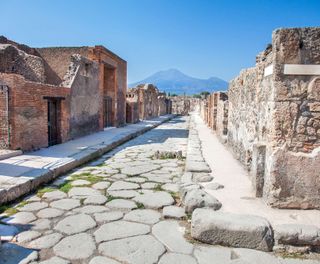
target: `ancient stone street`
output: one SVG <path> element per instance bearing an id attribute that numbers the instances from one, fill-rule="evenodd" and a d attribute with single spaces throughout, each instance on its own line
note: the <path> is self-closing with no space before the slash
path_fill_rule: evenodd
<path id="1" fill-rule="evenodd" d="M 304 264 L 319 263 L 314 260 L 283 259 L 270 253 L 246 249 L 237 249 L 201 244 L 190 237 L 190 217 L 182 206 L 179 191 L 180 180 L 185 170 L 185 158 L 174 158 L 178 156 L 186 157 L 188 143 L 195 146 L 195 141 L 189 139 L 189 117 L 178 117 L 120 146 L 96 160 L 63 176 L 29 196 L 15 206 L 6 211 L 11 215 L 1 219 L 0 227 L 6 235 L 7 242 L 0 248 L 0 264 L 18 263 L 47 264 L 67 263 L 112 264 L 121 263 L 144 264 L 154 263 L 169 264 L 249 263 L 300 263 Z"/>

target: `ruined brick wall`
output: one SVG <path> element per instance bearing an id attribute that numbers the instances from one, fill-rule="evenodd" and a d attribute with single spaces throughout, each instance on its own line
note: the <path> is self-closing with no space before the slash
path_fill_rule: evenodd
<path id="1" fill-rule="evenodd" d="M 67 122 L 69 114 L 69 110 L 68 106 L 70 89 L 61 87 L 57 87 L 40 83 L 33 82 L 26 80 L 22 75 L 8 74 L 0 73 L 0 79 L 8 85 L 9 89 L 9 121 L 11 134 L 10 141 L 10 148 L 13 149 L 32 150 L 48 146 L 48 132 L 47 101 L 44 97 L 46 96 L 51 97 L 63 97 L 66 99 L 61 102 L 61 119 L 59 124 L 61 128 L 61 134 L 59 135 L 62 142 L 68 140 L 69 123 Z"/>
<path id="2" fill-rule="evenodd" d="M 137 87 L 139 91 L 139 112 L 140 110 L 139 116 L 140 120 L 145 120 L 153 118 L 158 116 L 159 110 L 159 103 L 158 96 L 159 92 L 157 88 L 154 85 L 150 84 L 142 84 L 137 86 Z"/>
<path id="3" fill-rule="evenodd" d="M 180 96 L 173 96 L 175 97 L 170 97 L 170 99 L 172 102 L 172 114 L 184 115 L 188 115 L 190 111 L 191 107 L 190 99 L 188 97 Z"/>
<path id="4" fill-rule="evenodd" d="M 129 123 L 135 123 L 139 122 L 139 90 L 135 88 L 131 88 L 133 89 L 128 89 L 126 97 L 127 106 L 126 111 L 126 122 Z"/>
<path id="5" fill-rule="evenodd" d="M 11 44 L 0 44 L 0 72 L 7 73 L 19 74 L 23 76 L 28 80 L 38 82 L 44 82 L 46 78 L 45 75 L 45 70 L 44 63 L 43 59 L 37 56 L 31 55 L 19 49 L 15 46 Z"/>
<path id="6" fill-rule="evenodd" d="M 99 66 L 97 62 L 94 62 L 85 58 L 80 55 L 71 55 L 71 63 L 68 71 L 62 84 L 65 87 L 70 87 L 71 91 L 70 96 L 70 114 L 69 121 L 70 123 L 69 138 L 75 138 L 99 131 L 99 117 L 101 96 L 99 92 Z"/>
<path id="7" fill-rule="evenodd" d="M 165 95 L 164 95 L 160 93 L 158 96 L 158 101 L 159 105 L 158 114 L 156 115 L 160 116 L 168 114 L 167 113 L 167 104 Z"/>
<path id="8" fill-rule="evenodd" d="M 9 127 L 9 121 L 8 123 L 9 113 L 7 108 L 8 106 L 8 102 L 9 98 L 8 89 L 7 85 L 3 82 L 0 82 L 0 149 L 8 149 L 9 147 L 9 132 L 10 134 Z"/>
<path id="9" fill-rule="evenodd" d="M 285 67 L 296 64 L 298 69 L 305 65 L 320 65 L 320 28 L 303 28 L 301 29 L 279 29 L 274 32 L 272 44 L 268 49 L 257 57 L 256 67 L 242 71 L 238 77 L 230 82 L 228 94 L 229 98 L 228 143 L 236 156 L 251 172 L 252 181 L 257 196 L 263 196 L 267 203 L 275 207 L 288 208 L 320 208 L 319 173 L 320 169 L 319 138 L 319 111 L 320 93 L 319 78 L 318 74 L 300 72 L 296 73 L 285 72 Z"/>
<path id="10" fill-rule="evenodd" d="M 79 54 L 84 57 L 88 57 L 89 52 L 88 47 L 50 47 L 48 48 L 37 48 L 36 51 L 41 57 L 45 62 L 46 66 L 46 83 L 56 85 L 60 85 L 63 81 L 67 72 L 68 72 L 71 60 L 71 55 Z"/>
<path id="11" fill-rule="evenodd" d="M 126 122 L 126 102 L 127 80 L 127 62 L 109 50 L 102 46 L 97 46 L 93 47 L 89 47 L 88 52 L 88 58 L 99 63 L 100 65 L 100 93 L 102 94 L 102 98 L 107 95 L 105 89 L 105 81 L 109 74 L 108 69 L 114 71 L 114 83 L 113 92 L 110 96 L 112 100 L 113 104 L 113 126 L 123 126 Z M 101 112 L 100 117 L 100 127 L 103 128 L 104 112 Z M 103 109 L 103 101 L 101 101 L 101 109 Z"/>

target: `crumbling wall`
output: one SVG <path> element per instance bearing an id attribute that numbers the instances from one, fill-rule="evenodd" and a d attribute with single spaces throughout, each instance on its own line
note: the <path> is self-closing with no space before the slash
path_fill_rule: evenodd
<path id="1" fill-rule="evenodd" d="M 85 58 L 78 54 L 78 55 L 71 55 L 71 63 L 68 71 L 64 77 L 65 81 L 61 84 L 65 87 L 70 87 L 71 91 L 70 98 L 70 130 L 69 134 L 70 138 L 76 138 L 95 132 L 99 130 L 99 119 L 100 103 L 101 97 L 99 93 L 99 64 Z"/>
<path id="2" fill-rule="evenodd" d="M 183 115 L 188 115 L 190 111 L 191 103 L 190 105 L 190 100 L 188 97 L 182 96 L 173 96 L 175 97 L 170 97 L 170 99 L 172 102 L 172 114 Z"/>
<path id="3" fill-rule="evenodd" d="M 139 108 L 140 114 L 139 112 L 139 117 L 141 120 L 145 120 L 153 118 L 158 116 L 159 108 L 159 103 L 158 96 L 159 92 L 157 88 L 154 85 L 150 84 L 142 84 L 137 86 L 137 87 L 139 91 Z"/>
<path id="4" fill-rule="evenodd" d="M 126 111 L 126 122 L 129 123 L 135 123 L 139 122 L 139 90 L 136 88 L 131 88 L 133 89 L 128 89 L 126 97 L 127 106 Z"/>
<path id="5" fill-rule="evenodd" d="M 43 59 L 37 56 L 31 55 L 19 49 L 15 46 L 11 44 L 0 44 L 0 72 L 6 73 L 10 73 L 19 74 L 23 76 L 28 80 L 38 82 L 44 82 L 46 78 L 45 77 L 44 63 Z"/>
<path id="6" fill-rule="evenodd" d="M 159 93 L 158 98 L 159 107 L 158 112 L 158 116 L 160 116 L 164 115 L 168 113 L 167 110 L 167 103 L 166 99 L 167 101 L 165 94 Z"/>
<path id="7" fill-rule="evenodd" d="M 274 94 L 274 107 L 272 127 L 272 139 L 270 143 L 273 151 L 267 153 L 266 174 L 266 183 L 264 187 L 264 194 L 270 204 L 277 207 L 294 208 L 320 208 L 320 190 L 319 186 L 320 180 L 320 156 L 319 151 L 320 147 L 320 80 L 318 71 L 306 73 L 301 67 L 308 65 L 320 65 L 320 28 L 294 28 L 276 30 L 273 34 L 273 44 L 274 60 L 273 64 Z M 296 64 L 297 72 L 286 72 L 285 68 L 292 64 Z"/>
<path id="8" fill-rule="evenodd" d="M 274 31 L 272 46 L 258 56 L 256 67 L 242 71 L 239 76 L 230 83 L 228 95 L 229 99 L 228 143 L 238 159 L 251 171 L 252 180 L 257 196 L 263 196 L 271 206 L 284 208 L 320 208 L 320 190 L 319 185 L 320 179 L 319 146 L 319 121 L 320 83 L 318 74 L 305 73 L 303 65 L 320 65 L 320 28 L 304 28 L 302 29 L 282 29 Z M 295 72 L 288 72 L 285 68 L 295 63 Z"/>
<path id="9" fill-rule="evenodd" d="M 8 108 L 9 92 L 8 86 L 4 82 L 0 82 L 0 149 L 7 149 L 9 148 L 10 138 L 9 140 L 10 133 L 9 129 L 10 129 L 8 120 L 9 116 Z"/>

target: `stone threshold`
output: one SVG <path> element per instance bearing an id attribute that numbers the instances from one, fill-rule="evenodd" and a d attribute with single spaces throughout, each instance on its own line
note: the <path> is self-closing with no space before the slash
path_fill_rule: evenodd
<path id="1" fill-rule="evenodd" d="M 315 225 L 291 224 L 271 225 L 268 219 L 259 215 L 243 214 L 218 211 L 223 205 L 211 194 L 207 193 L 201 183 L 212 181 L 211 168 L 205 160 L 202 153 L 201 141 L 198 134 L 193 115 L 190 119 L 188 146 L 186 160 L 186 170 L 180 181 L 180 193 L 185 212 L 191 215 L 191 235 L 194 239 L 206 244 L 227 246 L 238 248 L 248 248 L 262 251 L 293 252 L 301 252 L 318 251 L 320 247 L 320 229 Z M 217 183 L 211 183 L 219 188 L 225 187 Z"/>
<path id="2" fill-rule="evenodd" d="M 49 182 L 75 168 L 88 162 L 98 158 L 118 146 L 176 117 L 176 115 L 166 115 L 156 118 L 142 121 L 135 124 L 130 124 L 121 128 L 116 128 L 96 133 L 76 140 L 70 141 L 41 150 L 25 154 L 20 156 L 2 160 L 0 163 L 0 205 L 11 202 L 35 190 L 41 185 Z M 97 137 L 102 136 L 101 140 L 92 145 L 81 147 L 85 143 L 86 139 L 95 137 L 95 134 Z M 21 173 L 21 169 L 25 168 L 24 164 L 33 163 L 39 165 L 30 168 Z M 68 152 L 69 147 L 77 150 L 69 155 L 62 155 Z M 108 142 L 103 141 L 107 135 Z"/>

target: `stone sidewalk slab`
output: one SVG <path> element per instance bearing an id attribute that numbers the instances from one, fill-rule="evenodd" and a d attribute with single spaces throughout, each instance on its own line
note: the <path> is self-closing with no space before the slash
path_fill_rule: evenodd
<path id="1" fill-rule="evenodd" d="M 125 126 L 120 128 L 112 128 L 64 143 L 22 155 L 5 159 L 0 161 L 0 204 L 8 203 L 34 190 L 40 185 L 48 182 L 65 173 L 70 170 L 98 157 L 133 138 L 138 136 L 148 131 L 173 118 L 176 115 L 166 115 L 160 117 Z"/>

